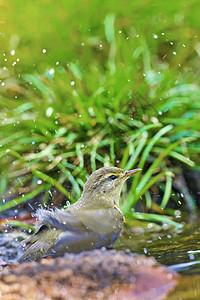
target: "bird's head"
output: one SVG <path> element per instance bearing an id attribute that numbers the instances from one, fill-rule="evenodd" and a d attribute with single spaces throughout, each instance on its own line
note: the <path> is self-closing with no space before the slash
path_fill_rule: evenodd
<path id="1" fill-rule="evenodd" d="M 100 201 L 115 204 L 119 206 L 119 199 L 123 184 L 129 177 L 142 170 L 140 169 L 136 169 L 128 171 L 120 169 L 121 168 L 111 167 L 104 167 L 99 169 L 92 173 L 85 184 L 82 197 L 89 199 L 96 202 L 96 201 Z"/>

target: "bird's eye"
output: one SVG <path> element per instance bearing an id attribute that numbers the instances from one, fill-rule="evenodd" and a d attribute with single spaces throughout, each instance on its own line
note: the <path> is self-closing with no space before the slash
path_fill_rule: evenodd
<path id="1" fill-rule="evenodd" d="M 110 178 L 108 179 L 114 180 L 119 176 L 112 175 L 108 177 Z"/>

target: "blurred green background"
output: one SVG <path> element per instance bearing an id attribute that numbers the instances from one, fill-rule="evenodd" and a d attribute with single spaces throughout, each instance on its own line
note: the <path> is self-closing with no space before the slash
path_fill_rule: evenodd
<path id="1" fill-rule="evenodd" d="M 200 24 L 199 13 L 200 5 L 199 1 L 143 1 L 50 1 L 0 0 L 0 43 L 1 47 L 0 56 L 0 165 L 1 175 L 0 179 L 1 207 L 2 211 L 15 206 L 42 194 L 43 204 L 63 205 L 67 200 L 74 201 L 79 198 L 88 173 L 104 165 L 113 165 L 128 169 L 138 166 L 143 168 L 143 174 L 138 174 L 125 190 L 121 205 L 124 212 L 128 212 L 130 207 L 135 208 L 136 202 L 141 201 L 144 212 L 166 213 L 172 215 L 177 209 L 194 211 L 199 204 L 198 184 L 197 177 L 199 159 L 200 75 L 200 42 L 199 38 Z"/>
<path id="2" fill-rule="evenodd" d="M 109 34 L 104 27 L 106 17 L 113 13 L 115 17 L 115 38 L 117 46 L 116 53 L 118 63 L 125 63 L 123 56 L 127 55 L 131 57 L 141 39 L 145 39 L 149 46 L 149 50 L 152 55 L 159 55 L 159 58 L 171 63 L 173 67 L 178 68 L 177 63 L 187 63 L 189 67 L 196 57 L 198 59 L 198 50 L 194 51 L 198 44 L 199 24 L 199 5 L 198 1 L 156 1 L 101 1 L 97 0 L 91 1 L 60 1 L 58 2 L 45 0 L 29 2 L 23 0 L 15 1 L 10 0 L 8 1 L 1 1 L 1 8 L 0 12 L 1 24 L 1 52 L 6 54 L 7 61 L 2 60 L 1 65 L 8 67 L 16 72 L 32 72 L 36 70 L 40 71 L 48 66 L 55 66 L 58 60 L 62 65 L 67 66 L 67 63 L 79 61 L 83 68 L 87 70 L 87 65 L 93 63 L 105 64 L 107 60 L 110 45 Z M 18 56 L 20 60 L 13 69 L 12 64 Z M 173 51 L 177 52 L 177 57 L 173 57 Z M 16 55 L 9 53 L 14 49 Z M 43 49 L 47 49 L 44 55 Z M 129 63 L 132 61 L 127 58 Z M 162 56 L 167 55 L 165 59 Z M 110 40 L 112 36 L 110 32 Z"/>

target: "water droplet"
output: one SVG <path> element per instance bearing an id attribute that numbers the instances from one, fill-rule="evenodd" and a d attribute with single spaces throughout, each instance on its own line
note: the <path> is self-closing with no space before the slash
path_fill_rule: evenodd
<path id="1" fill-rule="evenodd" d="M 174 214 L 176 215 L 174 216 L 180 216 L 181 214 L 180 210 L 175 210 Z"/>
<path id="2" fill-rule="evenodd" d="M 55 71 L 52 67 L 49 71 L 49 74 L 52 75 L 56 72 Z"/>
<path id="3" fill-rule="evenodd" d="M 12 56 L 15 55 L 15 50 L 13 50 L 15 49 L 11 50 L 11 52 L 10 52 Z"/>
<path id="4" fill-rule="evenodd" d="M 42 53 L 46 53 L 48 51 L 46 49 L 42 49 Z"/>
<path id="5" fill-rule="evenodd" d="M 158 37 L 158 35 L 154 34 L 153 37 L 155 39 L 159 38 Z"/>
<path id="6" fill-rule="evenodd" d="M 177 54 L 174 50 L 173 53 L 173 55 L 176 55 Z"/>
<path id="7" fill-rule="evenodd" d="M 38 181 L 37 179 L 37 184 L 40 184 L 38 185 L 42 184 L 42 180 L 40 178 Z"/>
<path id="8" fill-rule="evenodd" d="M 53 112 L 53 108 L 52 107 L 48 107 L 46 111 L 46 116 L 49 117 L 51 116 Z"/>
<path id="9" fill-rule="evenodd" d="M 71 86 L 74 86 L 75 85 L 75 81 L 71 81 L 70 85 L 71 83 Z"/>
<path id="10" fill-rule="evenodd" d="M 68 207 L 70 205 L 70 201 L 66 201 L 66 206 Z"/>

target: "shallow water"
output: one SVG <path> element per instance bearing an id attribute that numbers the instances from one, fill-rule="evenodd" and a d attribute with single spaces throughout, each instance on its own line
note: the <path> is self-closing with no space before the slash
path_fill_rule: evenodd
<path id="1" fill-rule="evenodd" d="M 115 249 L 130 249 L 131 252 L 135 252 L 139 254 L 144 254 L 147 256 L 154 256 L 159 262 L 180 273 L 181 275 L 179 284 L 173 292 L 169 295 L 167 299 L 180 300 L 200 300 L 200 231 L 199 227 L 200 223 L 200 215 L 196 215 L 181 229 L 172 228 L 165 230 L 161 229 L 156 231 L 138 229 L 131 229 L 125 230 L 115 245 Z"/>

